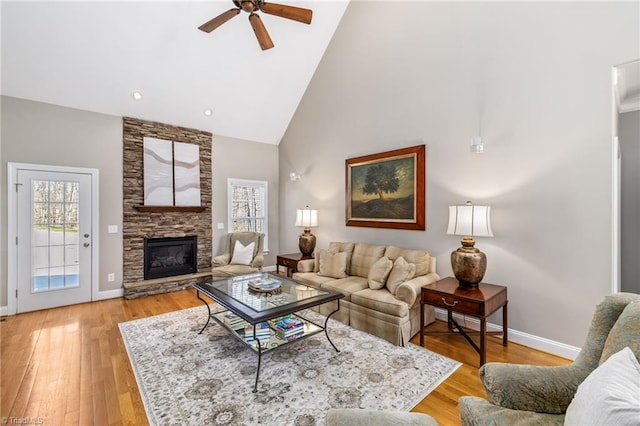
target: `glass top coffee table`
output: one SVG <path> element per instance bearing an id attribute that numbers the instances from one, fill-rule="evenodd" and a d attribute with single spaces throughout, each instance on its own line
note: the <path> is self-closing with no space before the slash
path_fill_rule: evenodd
<path id="1" fill-rule="evenodd" d="M 211 319 L 227 329 L 233 337 L 243 342 L 258 354 L 258 365 L 253 392 L 257 392 L 262 354 L 287 344 L 313 335 L 323 331 L 327 339 L 334 349 L 339 352 L 327 333 L 328 319 L 340 309 L 340 299 L 345 296 L 338 292 L 303 285 L 283 276 L 269 273 L 256 273 L 208 283 L 194 284 L 198 298 L 207 306 L 208 312 L 207 320 L 199 334 L 205 330 Z M 323 324 L 318 324 L 301 316 L 299 311 L 332 301 L 337 301 L 337 308 L 327 316 Z M 212 313 L 208 302 L 202 298 L 203 294 L 228 310 Z"/>

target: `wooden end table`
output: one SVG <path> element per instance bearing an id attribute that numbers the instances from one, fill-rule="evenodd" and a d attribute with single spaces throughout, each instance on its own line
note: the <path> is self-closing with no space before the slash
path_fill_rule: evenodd
<path id="1" fill-rule="evenodd" d="M 460 286 L 457 280 L 452 277 L 447 277 L 434 283 L 423 286 L 421 290 L 421 306 L 420 345 L 424 347 L 424 335 L 446 334 L 453 332 L 463 335 L 480 355 L 480 366 L 486 363 L 486 334 L 502 334 L 503 346 L 508 346 L 508 338 L 507 287 L 503 286 L 485 283 L 479 283 L 478 288 L 469 288 Z M 449 331 L 440 331 L 424 332 L 424 304 L 447 309 L 448 325 Z M 471 316 L 480 319 L 480 331 L 466 331 L 462 329 L 453 316 L 453 312 Z M 502 307 L 503 323 L 503 331 L 486 331 L 486 318 Z M 480 334 L 480 347 L 471 339 L 470 334 Z"/>
<path id="2" fill-rule="evenodd" d="M 305 259 L 311 259 L 314 257 L 308 256 L 304 256 L 300 253 L 293 253 L 291 254 L 283 254 L 277 255 L 276 268 L 276 273 L 280 274 L 280 266 L 284 267 L 286 272 L 287 277 L 291 277 L 293 273 L 297 271 L 297 265 L 298 261 Z"/>

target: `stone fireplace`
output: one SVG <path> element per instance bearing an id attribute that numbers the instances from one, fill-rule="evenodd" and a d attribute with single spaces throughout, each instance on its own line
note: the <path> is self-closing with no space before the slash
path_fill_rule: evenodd
<path id="1" fill-rule="evenodd" d="M 144 279 L 148 280 L 152 279 L 192 274 L 197 272 L 197 236 L 187 236 L 185 237 L 151 238 L 145 238 L 144 243 Z"/>
<path id="2" fill-rule="evenodd" d="M 212 134 L 207 132 L 125 117 L 123 123 L 123 276 L 124 297 L 133 298 L 183 289 L 207 278 L 210 274 L 212 250 L 212 169 L 211 164 Z M 180 206 L 144 206 L 143 140 L 146 137 L 199 145 L 200 187 L 201 205 L 192 207 Z M 172 276 L 157 277 L 145 276 L 145 241 L 160 239 L 195 237 L 195 272 L 189 272 L 185 269 Z"/>

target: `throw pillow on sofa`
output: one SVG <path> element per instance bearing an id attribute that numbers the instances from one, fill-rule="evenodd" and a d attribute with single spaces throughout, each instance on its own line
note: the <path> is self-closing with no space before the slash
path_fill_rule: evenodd
<path id="1" fill-rule="evenodd" d="M 250 265 L 253 259 L 253 255 L 255 243 L 252 242 L 245 247 L 240 241 L 236 241 L 234 247 L 233 253 L 231 259 L 230 264 L 246 265 Z"/>
<path id="2" fill-rule="evenodd" d="M 415 274 L 416 269 L 416 265 L 408 262 L 401 256 L 396 259 L 390 272 L 387 281 L 387 287 L 390 292 L 395 295 L 397 288 L 404 282 L 413 278 Z"/>
<path id="3" fill-rule="evenodd" d="M 343 278 L 347 277 L 346 271 L 347 263 L 347 252 L 332 253 L 330 250 L 320 250 L 318 257 L 318 262 L 319 268 L 318 275 L 334 278 Z"/>
<path id="4" fill-rule="evenodd" d="M 393 262 L 386 257 L 382 257 L 375 262 L 372 266 L 368 275 L 368 284 L 370 289 L 376 290 L 381 289 L 384 287 L 390 272 L 391 272 L 393 266 Z"/>
<path id="5" fill-rule="evenodd" d="M 328 250 L 335 253 L 340 252 L 347 252 L 347 261 L 346 274 L 351 276 L 350 269 L 351 260 L 352 254 L 356 243 L 350 242 L 330 242 Z"/>

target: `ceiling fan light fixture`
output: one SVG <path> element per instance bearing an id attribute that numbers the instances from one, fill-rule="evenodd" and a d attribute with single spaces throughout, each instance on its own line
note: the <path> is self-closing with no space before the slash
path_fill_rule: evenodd
<path id="1" fill-rule="evenodd" d="M 257 10 L 258 10 L 258 8 L 254 2 L 250 0 L 244 0 L 246 1 L 241 1 L 240 4 L 241 9 L 248 13 L 251 13 Z"/>
<path id="2" fill-rule="evenodd" d="M 312 18 L 312 10 L 298 7 L 274 3 L 268 3 L 263 0 L 232 0 L 233 4 L 238 8 L 232 9 L 217 16 L 197 28 L 204 32 L 209 33 L 238 14 L 242 11 L 249 13 L 249 20 L 262 50 L 266 50 L 275 47 L 260 17 L 255 12 L 259 11 L 268 14 L 296 21 L 310 25 Z"/>

